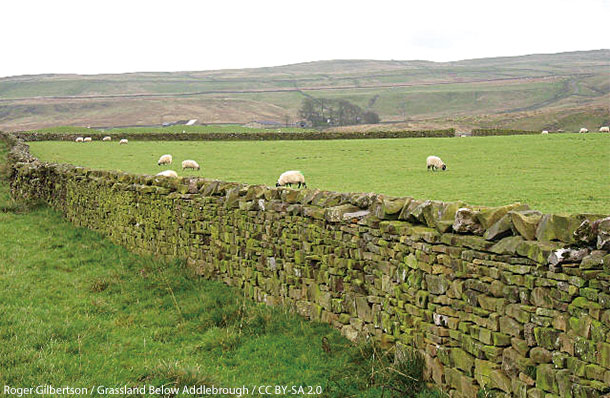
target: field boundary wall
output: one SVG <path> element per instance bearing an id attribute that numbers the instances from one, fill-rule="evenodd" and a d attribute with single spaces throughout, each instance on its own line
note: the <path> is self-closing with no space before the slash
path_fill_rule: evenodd
<path id="1" fill-rule="evenodd" d="M 115 131 L 103 132 L 97 132 L 93 131 L 87 134 L 26 132 L 13 133 L 14 136 L 25 141 L 71 141 L 80 136 L 89 136 L 96 140 L 100 140 L 107 135 L 115 139 L 121 139 L 151 141 L 255 141 L 278 140 L 318 140 L 351 139 L 375 139 L 398 138 L 437 137 L 455 137 L 455 129 L 441 130 L 398 131 L 354 132 L 320 132 L 316 131 L 294 132 L 255 132 L 233 133 L 228 132 L 218 133 L 174 133 L 170 132 L 164 133 L 143 133 L 129 132 L 123 133 Z"/>
<path id="2" fill-rule="evenodd" d="M 518 398 L 597 398 L 610 391 L 610 216 L 589 214 L 567 215 L 543 214 L 518 203 L 492 208 L 470 206 L 462 202 L 445 202 L 363 193 L 347 193 L 269 187 L 197 178 L 169 178 L 88 169 L 65 164 L 42 163 L 30 154 L 27 144 L 11 135 L 1 136 L 11 147 L 9 155 L 11 194 L 17 199 L 42 200 L 63 213 L 73 224 L 93 229 L 132 251 L 148 255 L 184 258 L 199 274 L 241 288 L 247 297 L 272 305 L 287 305 L 304 317 L 332 325 L 352 341 L 371 335 L 385 346 L 416 347 L 426 359 L 426 376 L 455 397 L 475 398 L 480 392 Z"/>
<path id="3" fill-rule="evenodd" d="M 471 133 L 472 136 L 494 136 L 517 135 L 529 135 L 540 134 L 540 131 L 517 130 L 503 129 L 473 129 Z"/>

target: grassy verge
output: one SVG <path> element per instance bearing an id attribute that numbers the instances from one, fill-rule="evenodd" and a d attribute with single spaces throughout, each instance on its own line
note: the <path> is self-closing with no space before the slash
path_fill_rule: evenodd
<path id="1" fill-rule="evenodd" d="M 400 196 L 449 201 L 462 200 L 469 204 L 494 206 L 517 202 L 526 203 L 539 211 L 575 213 L 581 212 L 610 213 L 610 175 L 606 171 L 610 162 L 610 135 L 604 133 L 570 134 L 453 138 L 424 138 L 310 141 L 220 142 L 140 142 L 132 139 L 127 147 L 113 143 L 95 142 L 83 145 L 70 142 L 30 142 L 33 154 L 43 160 L 67 163 L 101 169 L 114 169 L 137 173 L 153 174 L 170 167 L 181 175 L 192 175 L 257 184 L 273 185 L 284 170 L 300 170 L 305 174 L 309 187 L 344 192 L 374 192 Z M 439 155 L 447 164 L 448 171 L 433 173 L 425 169 L 427 155 Z M 196 159 L 202 170 L 181 172 L 180 164 L 183 159 Z M 168 167 L 157 166 L 157 159 L 165 153 L 173 154 L 174 164 Z"/>
<path id="2" fill-rule="evenodd" d="M 324 397 L 369 397 L 413 395 L 418 391 L 421 397 L 439 394 L 422 389 L 422 383 L 395 377 L 391 357 L 382 353 L 372 356 L 373 345 L 354 346 L 327 325 L 309 322 L 281 308 L 272 308 L 245 300 L 240 291 L 216 282 L 194 278 L 182 261 L 164 262 L 132 254 L 102 238 L 97 233 L 68 224 L 58 213 L 45 206 L 31 207 L 16 205 L 9 197 L 6 181 L 0 180 L 0 274 L 0 386 L 29 387 L 44 385 L 95 388 L 92 396 L 105 396 L 97 391 L 97 387 L 184 386 L 251 387 L 263 385 L 319 386 Z M 420 362 L 415 360 L 397 369 L 418 379 L 421 375 Z M 6 153 L 5 147 L 0 145 L 0 164 Z M 198 394 L 178 394 L 182 396 L 202 396 Z M 120 396 L 143 396 L 136 393 Z"/>

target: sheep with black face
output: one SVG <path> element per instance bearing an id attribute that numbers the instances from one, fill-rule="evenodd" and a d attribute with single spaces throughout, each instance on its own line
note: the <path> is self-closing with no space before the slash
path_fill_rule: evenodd
<path id="1" fill-rule="evenodd" d="M 298 188 L 306 187 L 306 184 L 304 176 L 300 171 L 293 170 L 287 171 L 281 174 L 276 184 L 276 187 L 284 186 L 289 185 L 287 186 L 292 186 L 292 184 L 298 184 Z"/>

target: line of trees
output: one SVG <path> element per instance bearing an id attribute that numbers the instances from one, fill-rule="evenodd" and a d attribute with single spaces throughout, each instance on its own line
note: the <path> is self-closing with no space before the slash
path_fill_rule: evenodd
<path id="1" fill-rule="evenodd" d="M 378 114 L 372 111 L 364 111 L 358 106 L 343 99 L 332 99 L 308 97 L 303 100 L 302 105 L 299 111 L 299 117 L 308 121 L 313 127 L 328 126 L 340 126 L 362 124 L 377 124 L 380 120 Z"/>

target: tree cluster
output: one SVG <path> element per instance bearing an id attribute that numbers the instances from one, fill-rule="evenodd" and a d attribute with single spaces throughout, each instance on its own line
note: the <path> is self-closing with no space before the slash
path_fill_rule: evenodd
<path id="1" fill-rule="evenodd" d="M 340 126 L 362 124 L 374 124 L 379 123 L 380 119 L 377 113 L 370 111 L 364 111 L 358 106 L 343 99 L 336 99 L 316 98 L 310 97 L 304 99 L 301 107 L 299 111 L 299 117 L 308 121 L 313 127 L 328 126 Z"/>

